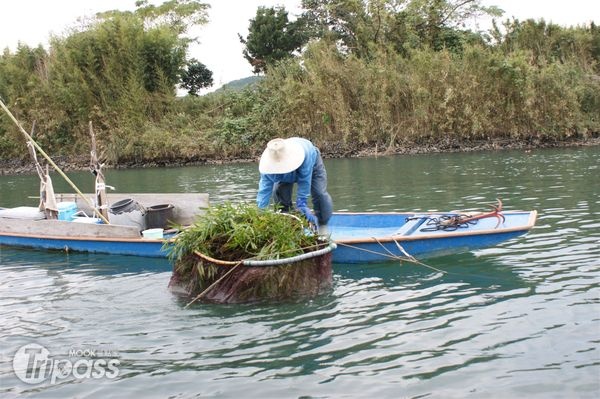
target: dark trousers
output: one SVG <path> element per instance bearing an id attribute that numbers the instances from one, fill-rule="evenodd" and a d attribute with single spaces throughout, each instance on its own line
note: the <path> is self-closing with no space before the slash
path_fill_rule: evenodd
<path id="1" fill-rule="evenodd" d="M 320 224 L 326 224 L 329 220 L 333 211 L 333 206 L 332 199 L 327 190 L 327 174 L 321 157 L 319 156 L 313 169 L 311 181 L 311 197 L 315 214 Z M 292 195 L 294 183 L 287 183 L 279 182 L 274 185 L 272 194 L 274 203 L 282 205 L 284 211 L 288 211 L 292 208 Z"/>

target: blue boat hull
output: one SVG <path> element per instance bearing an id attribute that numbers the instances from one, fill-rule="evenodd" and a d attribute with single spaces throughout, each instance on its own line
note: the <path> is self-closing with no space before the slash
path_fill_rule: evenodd
<path id="1" fill-rule="evenodd" d="M 54 238 L 32 237 L 4 236 L 0 235 L 0 245 L 32 248 L 36 249 L 69 251 L 112 254 L 117 255 L 126 255 L 150 257 L 166 257 L 168 253 L 163 250 L 163 242 L 159 240 L 145 240 L 125 241 L 116 239 L 112 240 L 78 239 Z"/>
<path id="2" fill-rule="evenodd" d="M 327 226 L 330 238 L 338 244 L 333 253 L 333 263 L 370 263 L 391 261 L 408 256 L 423 258 L 463 252 L 492 246 L 526 233 L 535 223 L 537 212 L 503 212 L 504 218 L 502 223 L 494 217 L 478 220 L 476 224 L 466 226 L 452 231 L 442 230 L 432 231 L 428 224 L 429 219 L 439 217 L 441 214 L 387 213 L 335 213 Z M 120 237 L 107 233 L 123 228 L 118 226 L 104 225 L 76 226 L 68 222 L 56 222 L 43 223 L 33 221 L 21 232 L 14 232 L 19 229 L 12 221 L 12 232 L 2 231 L 0 222 L 0 245 L 47 249 L 152 257 L 167 257 L 169 251 L 165 249 L 164 240 L 156 240 L 133 237 Z M 34 227 L 42 224 L 46 225 L 44 234 L 36 232 Z M 5 221 L 5 228 L 10 223 Z"/>
<path id="3" fill-rule="evenodd" d="M 522 235 L 534 226 L 537 215 L 535 211 L 526 212 L 516 211 L 514 212 L 503 212 L 504 220 L 493 217 L 478 220 L 472 224 L 467 224 L 452 231 L 443 229 L 435 230 L 429 222 L 433 219 L 439 219 L 442 214 L 380 213 L 335 213 L 328 226 L 330 236 L 339 245 L 333 253 L 333 263 L 376 263 L 396 260 L 400 257 L 412 256 L 419 259 L 471 251 L 477 249 L 495 246 L 502 242 Z"/>
<path id="4" fill-rule="evenodd" d="M 432 238 L 416 241 L 407 242 L 397 241 L 404 251 L 410 255 L 418 259 L 462 253 L 478 249 L 496 246 L 500 243 L 519 236 L 526 232 L 522 231 L 472 237 L 464 236 L 460 237 Z M 356 243 L 344 245 L 342 242 L 338 242 L 337 248 L 333 253 L 333 262 L 346 264 L 353 263 L 375 263 L 393 261 L 400 257 L 406 256 L 394 241 L 390 242 L 370 242 Z"/>

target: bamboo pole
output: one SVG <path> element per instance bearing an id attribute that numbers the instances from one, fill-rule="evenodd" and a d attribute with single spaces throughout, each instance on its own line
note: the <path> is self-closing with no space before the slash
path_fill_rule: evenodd
<path id="1" fill-rule="evenodd" d="M 235 265 L 222 276 L 214 282 L 208 287 L 204 290 L 191 301 L 185 305 L 184 309 L 186 309 L 198 300 L 205 296 L 205 295 L 219 283 L 223 280 L 234 271 L 244 263 L 243 259 L 242 261 L 238 261 Z M 194 266 L 195 270 L 197 266 Z"/>
<path id="2" fill-rule="evenodd" d="M 90 202 L 71 180 L 64 173 L 54 162 L 38 144 L 33 139 L 24 129 L 18 121 L 9 110 L 0 98 L 0 106 L 16 125 L 28 141 L 32 143 L 37 150 L 53 167 L 67 182 L 86 203 L 93 209 L 95 209 L 94 205 Z M 106 218 L 101 214 L 99 213 L 100 218 L 107 224 L 110 224 L 107 218 Z"/>
<path id="3" fill-rule="evenodd" d="M 108 211 L 107 207 L 108 203 L 106 189 L 105 178 L 102 169 L 103 164 L 99 160 L 97 154 L 96 137 L 93 130 L 92 121 L 89 121 L 89 131 L 91 139 L 91 144 L 92 146 L 90 154 L 91 155 L 90 162 L 90 168 L 95 177 L 95 197 L 98 208 L 96 212 L 108 219 Z"/>

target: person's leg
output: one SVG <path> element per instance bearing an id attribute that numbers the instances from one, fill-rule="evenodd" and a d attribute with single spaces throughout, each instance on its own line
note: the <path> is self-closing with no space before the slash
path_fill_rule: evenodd
<path id="1" fill-rule="evenodd" d="M 311 183 L 311 195 L 315 214 L 320 224 L 326 224 L 329 220 L 333 211 L 333 206 L 332 199 L 327 190 L 327 174 L 322 160 L 319 154 L 319 156 L 313 171 Z"/>
<path id="2" fill-rule="evenodd" d="M 278 182 L 274 184 L 272 197 L 275 204 L 281 205 L 284 212 L 289 212 L 292 207 L 292 197 L 293 183 Z"/>

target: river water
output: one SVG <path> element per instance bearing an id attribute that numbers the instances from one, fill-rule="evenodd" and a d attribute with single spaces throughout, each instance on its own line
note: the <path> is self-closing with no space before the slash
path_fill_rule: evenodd
<path id="1" fill-rule="evenodd" d="M 188 308 L 167 290 L 171 266 L 165 260 L 0 248 L 0 397 L 126 397 L 375 398 L 596 398 L 600 396 L 600 147 L 325 160 L 336 210 L 365 211 L 486 209 L 486 205 L 502 197 L 506 209 L 539 210 L 538 224 L 530 233 L 493 248 L 425 261 L 446 274 L 413 264 L 335 265 L 332 291 L 315 299 L 291 303 L 248 305 L 222 305 L 200 304 Z M 108 183 L 123 192 L 208 192 L 213 203 L 229 200 L 254 200 L 258 177 L 256 164 L 134 170 L 107 170 Z M 30 384 L 16 377 L 12 362 L 21 347 L 34 344 L 44 347 L 50 358 L 74 365 L 81 359 L 78 370 Z M 35 196 L 38 186 L 36 176 L 0 176 L 0 206 L 17 206 L 28 196 Z M 68 174 L 85 191 L 91 191 L 92 175 L 83 172 Z M 100 363 L 97 378 L 85 374 L 90 362 L 116 361 L 114 373 Z M 67 191 L 67 186 L 54 175 L 56 191 Z"/>

